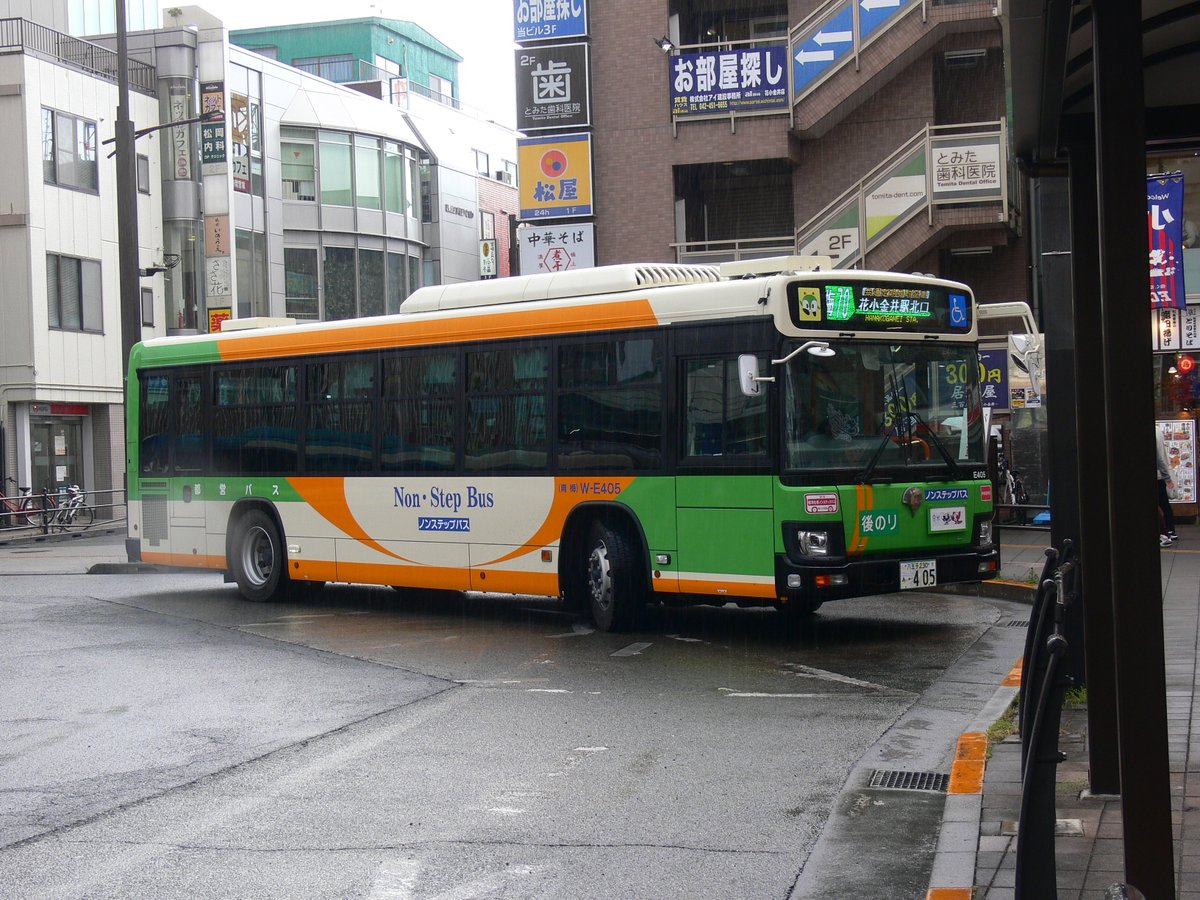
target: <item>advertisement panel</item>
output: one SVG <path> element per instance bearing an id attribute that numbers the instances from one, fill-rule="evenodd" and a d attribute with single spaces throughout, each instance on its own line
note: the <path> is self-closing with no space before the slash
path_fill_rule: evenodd
<path id="1" fill-rule="evenodd" d="M 190 180 L 192 176 L 191 167 L 191 126 L 171 127 L 169 136 L 172 158 L 173 178 L 179 180 Z M 172 84 L 169 88 L 169 99 L 170 121 L 177 122 L 193 118 L 191 109 L 189 92 L 187 86 Z"/>
<path id="2" fill-rule="evenodd" d="M 910 213 L 924 205 L 926 197 L 926 157 L 923 148 L 919 148 L 909 159 L 884 179 L 868 187 L 865 200 L 866 236 L 869 245 L 905 220 Z"/>
<path id="3" fill-rule="evenodd" d="M 671 59 L 672 97 L 672 114 L 677 117 L 734 113 L 772 112 L 787 109 L 786 45 L 781 44 L 754 48 L 679 54 Z"/>
<path id="4" fill-rule="evenodd" d="M 1193 503 L 1197 501 L 1196 478 L 1196 445 L 1195 422 L 1190 419 L 1156 420 L 1166 453 L 1173 483 L 1171 501 L 1181 503 Z"/>
<path id="5" fill-rule="evenodd" d="M 518 164 L 520 220 L 588 216 L 593 214 L 591 138 L 589 134 L 570 134 L 550 137 L 532 137 L 518 140 Z"/>
<path id="6" fill-rule="evenodd" d="M 250 162 L 249 151 L 250 129 L 249 102 L 248 97 L 238 94 L 230 94 L 231 113 L 230 120 L 230 137 L 229 146 L 233 185 L 235 192 L 250 193 Z"/>
<path id="7" fill-rule="evenodd" d="M 551 2 L 544 0 L 514 0 L 514 38 L 517 43 L 543 40 L 582 37 L 587 36 L 587 0 L 555 0 Z"/>
<path id="8" fill-rule="evenodd" d="M 584 128 L 590 125 L 588 46 L 582 43 L 540 46 L 516 51 L 517 130 L 526 132 L 555 128 Z"/>
<path id="9" fill-rule="evenodd" d="M 1183 248 L 1183 211 L 1184 179 L 1181 172 L 1147 176 L 1147 229 L 1149 245 L 1149 265 L 1151 300 L 1151 308 L 1186 308 L 1186 295 L 1184 285 Z"/>
<path id="10" fill-rule="evenodd" d="M 522 226 L 517 229 L 517 238 L 519 250 L 520 270 L 522 274 L 542 274 L 595 266 L 595 226 L 591 222 L 567 225 Z"/>

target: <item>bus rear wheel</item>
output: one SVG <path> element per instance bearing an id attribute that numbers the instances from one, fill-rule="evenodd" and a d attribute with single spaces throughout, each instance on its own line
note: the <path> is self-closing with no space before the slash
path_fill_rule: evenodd
<path id="1" fill-rule="evenodd" d="M 273 519 L 262 510 L 254 509 L 248 511 L 238 520 L 230 539 L 228 564 L 243 597 L 250 601 L 261 602 L 280 599 L 287 584 L 281 534 Z"/>
<path id="2" fill-rule="evenodd" d="M 588 553 L 584 569 L 585 592 L 594 624 L 602 631 L 617 631 L 628 630 L 636 625 L 646 601 L 646 592 L 636 568 L 636 555 L 633 544 L 621 530 L 597 522 L 592 525 L 587 543 Z"/>

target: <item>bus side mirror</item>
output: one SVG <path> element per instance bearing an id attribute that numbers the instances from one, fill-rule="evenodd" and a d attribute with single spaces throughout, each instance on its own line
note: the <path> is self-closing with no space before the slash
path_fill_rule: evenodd
<path id="1" fill-rule="evenodd" d="M 753 354 L 741 354 L 738 358 L 739 379 L 741 391 L 746 397 L 758 397 L 763 395 L 763 382 L 772 382 L 776 379 L 772 376 L 759 376 L 758 371 L 758 357 Z"/>

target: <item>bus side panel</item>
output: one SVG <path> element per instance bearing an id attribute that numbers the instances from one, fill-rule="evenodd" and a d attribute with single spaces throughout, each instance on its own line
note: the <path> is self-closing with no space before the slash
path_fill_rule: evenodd
<path id="1" fill-rule="evenodd" d="M 770 599 L 775 597 L 774 558 L 774 513 L 772 501 L 773 476 L 726 476 L 715 474 L 700 476 L 680 476 L 677 480 L 677 511 L 679 550 L 679 585 L 682 592 L 710 595 Z"/>
<path id="2" fill-rule="evenodd" d="M 645 537 L 652 574 L 652 590 L 664 593 L 679 593 L 677 539 L 676 494 L 676 479 L 669 477 L 642 476 L 635 479 L 619 496 L 618 501 L 635 514 Z"/>

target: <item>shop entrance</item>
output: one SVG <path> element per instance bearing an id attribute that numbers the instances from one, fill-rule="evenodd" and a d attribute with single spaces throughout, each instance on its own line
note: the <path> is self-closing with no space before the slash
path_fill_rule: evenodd
<path id="1" fill-rule="evenodd" d="M 33 418 L 31 422 L 32 454 L 32 486 L 35 493 L 40 492 L 43 487 L 50 493 L 57 493 L 70 485 L 83 483 L 83 432 L 81 420 L 73 418 L 53 418 L 45 419 Z"/>

